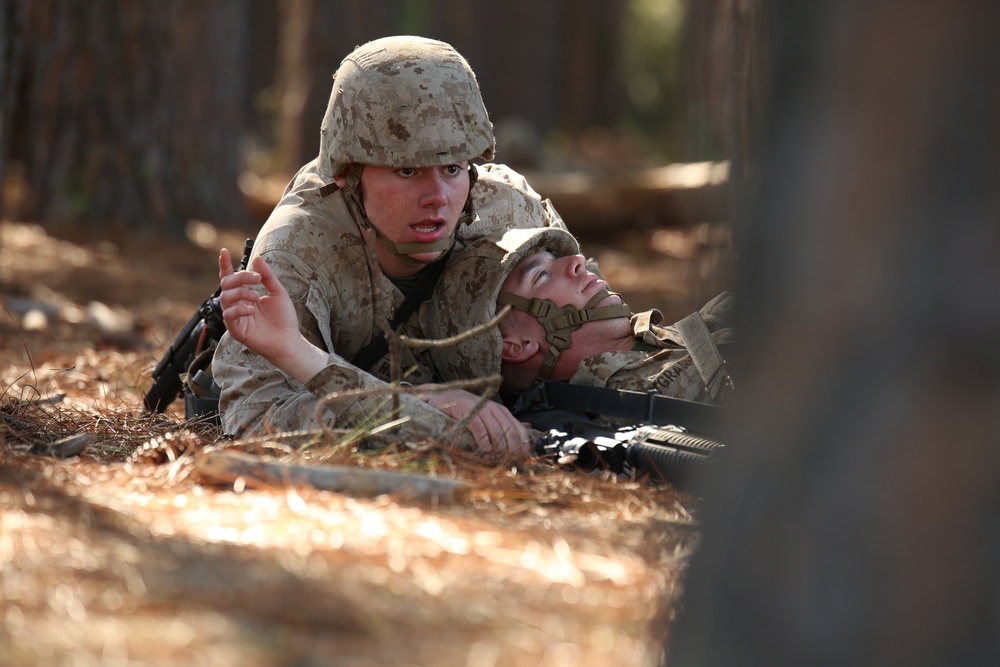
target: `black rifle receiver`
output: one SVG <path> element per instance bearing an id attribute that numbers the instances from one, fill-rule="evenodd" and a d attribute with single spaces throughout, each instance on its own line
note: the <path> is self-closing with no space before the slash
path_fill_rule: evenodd
<path id="1" fill-rule="evenodd" d="M 681 488 L 694 488 L 700 469 L 724 447 L 720 442 L 701 435 L 719 432 L 727 409 L 665 396 L 653 391 L 645 393 L 548 381 L 537 384 L 520 395 L 510 407 L 514 415 L 544 434 L 534 445 L 537 456 L 553 458 L 557 462 L 588 470 L 608 470 L 617 474 L 645 476 L 652 480 L 667 482 Z"/>
<path id="2" fill-rule="evenodd" d="M 535 452 L 538 456 L 552 459 L 557 463 L 590 471 L 602 470 L 669 483 L 681 489 L 693 488 L 702 467 L 724 446 L 717 441 L 690 433 L 679 427 L 644 424 L 618 427 L 602 426 L 583 413 L 565 410 L 544 410 L 520 417 L 545 434 L 535 443 Z"/>
<path id="3" fill-rule="evenodd" d="M 177 336 L 152 373 L 154 382 L 144 398 L 144 404 L 147 409 L 154 412 L 164 412 L 174 400 L 180 396 L 183 388 L 183 377 L 197 356 L 211 345 L 217 343 L 226 330 L 219 298 L 222 290 L 219 286 L 211 297 L 207 298 Z M 253 239 L 246 239 L 239 271 L 247 268 L 253 245 Z"/>

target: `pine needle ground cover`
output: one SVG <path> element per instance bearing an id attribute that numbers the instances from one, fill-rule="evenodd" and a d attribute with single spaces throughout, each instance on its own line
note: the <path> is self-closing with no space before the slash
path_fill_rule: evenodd
<path id="1" fill-rule="evenodd" d="M 214 255 L 217 245 L 242 246 L 242 238 L 222 239 L 203 251 L 187 242 L 150 249 L 138 238 L 114 244 L 54 239 L 34 226 L 4 223 L 0 240 L 0 290 L 5 301 L 0 338 L 0 664 L 21 665 L 553 665 L 657 665 L 676 610 L 685 566 L 697 542 L 695 500 L 667 487 L 560 469 L 543 462 L 485 459 L 427 443 L 400 442 L 369 451 L 324 435 L 228 440 L 209 424 L 185 422 L 179 402 L 157 417 L 140 410 L 152 367 L 201 300 L 214 289 Z M 217 475 L 220 456 L 276 463 L 279 471 L 301 466 L 415 475 L 447 484 L 448 493 L 416 493 L 409 485 L 381 494 L 330 491 L 286 476 Z"/>

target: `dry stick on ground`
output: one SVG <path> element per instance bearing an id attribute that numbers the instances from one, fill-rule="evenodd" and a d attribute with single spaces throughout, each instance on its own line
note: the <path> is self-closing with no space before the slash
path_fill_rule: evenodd
<path id="1" fill-rule="evenodd" d="M 463 481 L 435 478 L 424 475 L 362 469 L 355 466 L 306 465 L 264 460 L 258 457 L 234 451 L 214 451 L 206 454 L 196 465 L 194 471 L 199 478 L 210 482 L 232 484 L 242 479 L 245 484 L 253 488 L 268 488 L 307 485 L 317 489 L 349 494 L 361 497 L 373 497 L 384 494 L 396 494 L 412 499 L 453 502 L 458 492 L 472 487 Z"/>

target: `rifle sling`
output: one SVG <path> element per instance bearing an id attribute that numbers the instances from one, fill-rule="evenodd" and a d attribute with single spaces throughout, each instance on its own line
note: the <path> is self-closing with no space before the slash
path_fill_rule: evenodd
<path id="1" fill-rule="evenodd" d="M 530 411 L 551 409 L 570 410 L 652 424 L 681 426 L 698 433 L 707 434 L 720 432 L 726 409 L 717 406 L 664 396 L 655 392 L 645 393 L 547 381 L 536 385 L 522 394 L 514 404 L 511 411 L 516 415 Z"/>
<path id="2" fill-rule="evenodd" d="M 432 293 L 445 267 L 447 260 L 451 253 L 451 248 L 442 258 L 427 266 L 420 275 L 417 282 L 407 294 L 389 323 L 389 327 L 394 331 L 412 315 L 416 310 Z M 353 357 L 351 363 L 362 370 L 367 371 L 388 352 L 388 344 L 384 331 L 380 331 L 374 338 Z"/>

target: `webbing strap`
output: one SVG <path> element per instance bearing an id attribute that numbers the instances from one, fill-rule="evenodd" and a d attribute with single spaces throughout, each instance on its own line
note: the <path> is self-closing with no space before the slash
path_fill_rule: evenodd
<path id="1" fill-rule="evenodd" d="M 724 404 L 728 402 L 733 388 L 733 382 L 725 360 L 718 350 L 700 313 L 695 312 L 679 321 L 675 325 L 694 364 L 713 399 Z"/>
<path id="2" fill-rule="evenodd" d="M 418 306 L 431 295 L 444 269 L 452 250 L 448 250 L 444 256 L 424 269 L 421 273 L 414 287 L 408 292 L 389 325 L 393 331 L 409 319 Z M 374 338 L 352 358 L 351 363 L 362 370 L 368 371 L 374 363 L 383 357 L 388 351 L 388 342 L 385 337 L 386 332 L 382 331 Z"/>
<path id="3" fill-rule="evenodd" d="M 504 291 L 499 292 L 497 299 L 498 305 L 509 305 L 536 318 L 546 333 L 546 339 L 550 344 L 537 373 L 536 380 L 547 380 L 551 375 L 562 351 L 571 347 L 571 335 L 585 323 L 600 320 L 631 316 L 631 310 L 625 302 L 597 308 L 598 303 L 613 295 L 621 298 L 619 294 L 603 289 L 592 296 L 581 310 L 570 304 L 559 307 L 551 299 L 529 298 Z"/>

